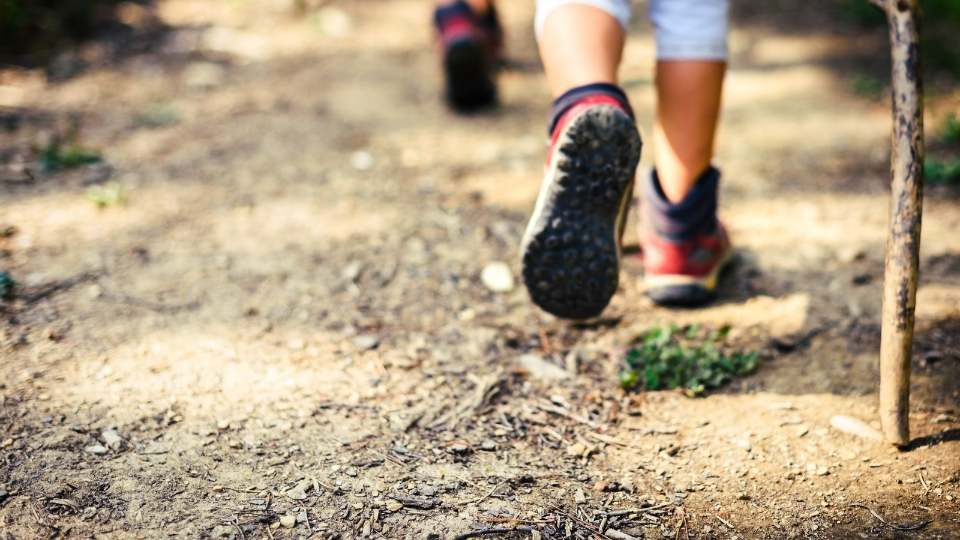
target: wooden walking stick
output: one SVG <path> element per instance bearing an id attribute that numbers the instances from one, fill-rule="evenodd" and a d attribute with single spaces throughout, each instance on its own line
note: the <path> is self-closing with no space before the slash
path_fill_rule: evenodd
<path id="1" fill-rule="evenodd" d="M 920 68 L 918 24 L 919 20 L 918 0 L 871 0 L 885 11 L 888 19 L 892 62 L 892 100 L 893 126 L 891 140 L 891 185 L 890 220 L 886 247 L 881 346 L 880 416 L 884 434 L 887 441 L 898 446 L 909 444 L 909 400 L 912 344 L 913 339 L 921 230 L 924 147 L 923 136 L 923 100 Z"/>

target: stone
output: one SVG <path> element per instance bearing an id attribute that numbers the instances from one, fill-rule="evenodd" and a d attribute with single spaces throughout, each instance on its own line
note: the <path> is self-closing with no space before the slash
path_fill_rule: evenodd
<path id="1" fill-rule="evenodd" d="M 115 429 L 110 428 L 102 431 L 101 436 L 103 440 L 107 447 L 111 449 L 116 450 L 120 448 L 123 442 L 122 438 Z"/>
<path id="2" fill-rule="evenodd" d="M 520 357 L 517 362 L 522 369 L 530 374 L 533 378 L 547 381 L 562 380 L 570 377 L 570 373 L 563 368 L 547 361 L 537 355 L 527 354 Z"/>
<path id="3" fill-rule="evenodd" d="M 511 269 L 506 263 L 499 261 L 488 263 L 481 272 L 481 282 L 490 290 L 497 293 L 502 293 L 512 291 L 515 287 L 515 281 Z"/>
<path id="4" fill-rule="evenodd" d="M 279 521 L 281 526 L 285 528 L 291 528 L 295 527 L 297 519 L 295 515 L 291 514 L 287 514 L 282 516 Z"/>
<path id="5" fill-rule="evenodd" d="M 833 428 L 842 432 L 870 440 L 879 441 L 883 441 L 883 435 L 877 430 L 860 420 L 849 416 L 841 415 L 836 415 L 831 418 L 830 423 Z"/>
<path id="6" fill-rule="evenodd" d="M 93 444 L 93 445 L 86 446 L 84 450 L 89 453 L 97 455 L 103 455 L 108 453 L 109 449 L 101 444 Z"/>
<path id="7" fill-rule="evenodd" d="M 457 454 L 464 454 L 468 453 L 470 449 L 467 445 L 461 443 L 457 443 L 450 446 L 449 449 L 452 453 Z"/>
<path id="8" fill-rule="evenodd" d="M 291 499 L 299 501 L 307 499 L 307 493 L 312 485 L 311 480 L 304 479 L 286 492 L 285 495 Z"/>
<path id="9" fill-rule="evenodd" d="M 221 85 L 224 81 L 226 76 L 226 72 L 225 68 L 218 64 L 211 62 L 193 62 L 186 67 L 183 74 L 183 80 L 186 85 L 191 88 L 202 89 L 209 89 Z"/>
<path id="10" fill-rule="evenodd" d="M 368 151 L 357 151 L 351 154 L 350 159 L 351 166 L 358 171 L 365 171 L 369 170 L 373 167 L 375 162 L 373 157 Z"/>
<path id="11" fill-rule="evenodd" d="M 380 343 L 379 337 L 372 335 L 362 335 L 353 339 L 353 343 L 358 349 L 365 350 L 370 350 L 374 349 L 378 347 Z"/>

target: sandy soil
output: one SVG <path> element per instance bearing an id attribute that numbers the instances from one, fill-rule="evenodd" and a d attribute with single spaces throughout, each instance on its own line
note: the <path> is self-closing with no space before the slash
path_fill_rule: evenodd
<path id="1" fill-rule="evenodd" d="M 37 73 L 8 69 L 0 79 L 5 119 L 0 148 L 10 159 L 76 117 L 85 145 L 102 149 L 108 163 L 27 179 L 9 166 L 0 185 L 0 224 L 17 230 L 0 240 L 0 262 L 22 285 L 3 305 L 0 385 L 0 538 L 452 538 L 475 530 L 500 538 L 958 538 L 960 533 L 960 212 L 951 195 L 933 190 L 926 201 L 911 420 L 916 440 L 906 452 L 832 430 L 829 418 L 839 414 L 875 420 L 889 120 L 885 100 L 861 98 L 851 90 L 847 67 L 859 57 L 883 54 L 883 36 L 837 31 L 808 6 L 766 15 L 761 1 L 739 7 L 718 160 L 724 170 L 723 213 L 742 255 L 715 306 L 693 312 L 658 309 L 641 295 L 638 265 L 627 262 L 619 293 L 600 324 L 574 325 L 539 313 L 521 289 L 490 293 L 478 276 L 490 261 L 516 262 L 518 240 L 538 186 L 548 99 L 530 34 L 531 7 L 521 2 L 505 4 L 511 64 L 501 77 L 503 106 L 492 113 L 463 118 L 443 108 L 424 1 L 336 2 L 295 17 L 285 1 L 227 1 L 215 11 L 198 0 L 166 0 L 155 14 L 169 28 L 153 51 L 93 67 L 64 82 L 49 84 Z M 624 344 L 657 323 L 733 325 L 732 340 L 763 355 L 759 372 L 699 400 L 668 391 L 624 396 L 615 383 Z M 649 131 L 652 106 L 650 33 L 640 19 L 622 73 L 644 130 Z M 127 204 L 98 209 L 84 192 L 109 177 L 127 190 Z M 529 373 L 517 366 L 525 354 L 560 366 L 555 380 Z M 170 122 L 143 120 L 157 108 L 172 112 Z"/>

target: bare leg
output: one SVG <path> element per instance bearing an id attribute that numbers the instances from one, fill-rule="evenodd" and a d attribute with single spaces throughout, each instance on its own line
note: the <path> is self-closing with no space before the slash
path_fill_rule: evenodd
<path id="1" fill-rule="evenodd" d="M 621 58 L 625 35 L 618 21 L 607 13 L 591 6 L 571 4 L 558 8 L 546 19 L 539 41 L 539 47 L 551 92 L 555 98 L 571 88 L 592 83 L 617 83 L 617 72 Z"/>
<path id="2" fill-rule="evenodd" d="M 683 199 L 712 160 L 714 140 L 718 119 L 726 63 L 715 61 L 681 60 L 677 61 L 661 61 L 657 63 L 656 86 L 658 99 L 656 124 L 654 128 L 655 154 L 658 176 L 665 195 L 675 204 Z"/>

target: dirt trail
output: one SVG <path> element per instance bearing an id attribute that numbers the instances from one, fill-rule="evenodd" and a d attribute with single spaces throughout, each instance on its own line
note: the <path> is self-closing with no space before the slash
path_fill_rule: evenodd
<path id="1" fill-rule="evenodd" d="M 933 194 L 926 200 L 912 418 L 916 443 L 903 453 L 829 429 L 831 415 L 875 419 L 889 121 L 886 103 L 857 97 L 843 77 L 843 59 L 877 47 L 875 36 L 843 35 L 826 29 L 790 34 L 746 16 L 738 17 L 718 154 L 725 173 L 722 209 L 742 256 L 716 305 L 697 311 L 660 310 L 643 298 L 630 262 L 604 324 L 575 326 L 538 313 L 521 288 L 495 295 L 478 278 L 487 262 L 516 260 L 516 246 L 538 186 L 548 100 L 530 34 L 531 8 L 524 2 L 506 2 L 512 64 L 502 77 L 502 108 L 466 119 L 443 109 L 424 1 L 339 2 L 304 17 L 292 17 L 285 2 L 232 1 L 215 13 L 197 0 L 167 0 L 157 7 L 169 30 L 159 49 L 54 85 L 18 72 L 0 97 L 16 105 L 24 125 L 4 132 L 3 145 L 21 146 L 69 113 L 81 117 L 84 144 L 103 149 L 115 179 L 129 191 L 127 204 L 98 210 L 83 193 L 106 172 L 98 165 L 2 185 L 0 225 L 16 224 L 19 233 L 1 240 L 2 264 L 23 284 L 18 297 L 4 306 L 0 401 L 0 538 L 94 537 L 99 538 L 449 538 L 476 529 L 503 528 L 502 537 L 594 538 L 603 530 L 646 538 L 918 537 L 955 539 L 960 533 L 960 216 L 955 200 Z M 701 400 L 663 391 L 625 397 L 614 384 L 622 347 L 652 324 L 733 325 L 733 340 L 763 355 L 759 372 Z M 640 20 L 622 73 L 644 131 L 652 122 L 651 39 Z M 517 359 L 530 353 L 564 368 L 566 378 L 542 380 L 518 370 Z M 175 110 L 176 121 L 144 128 L 144 110 Z"/>

